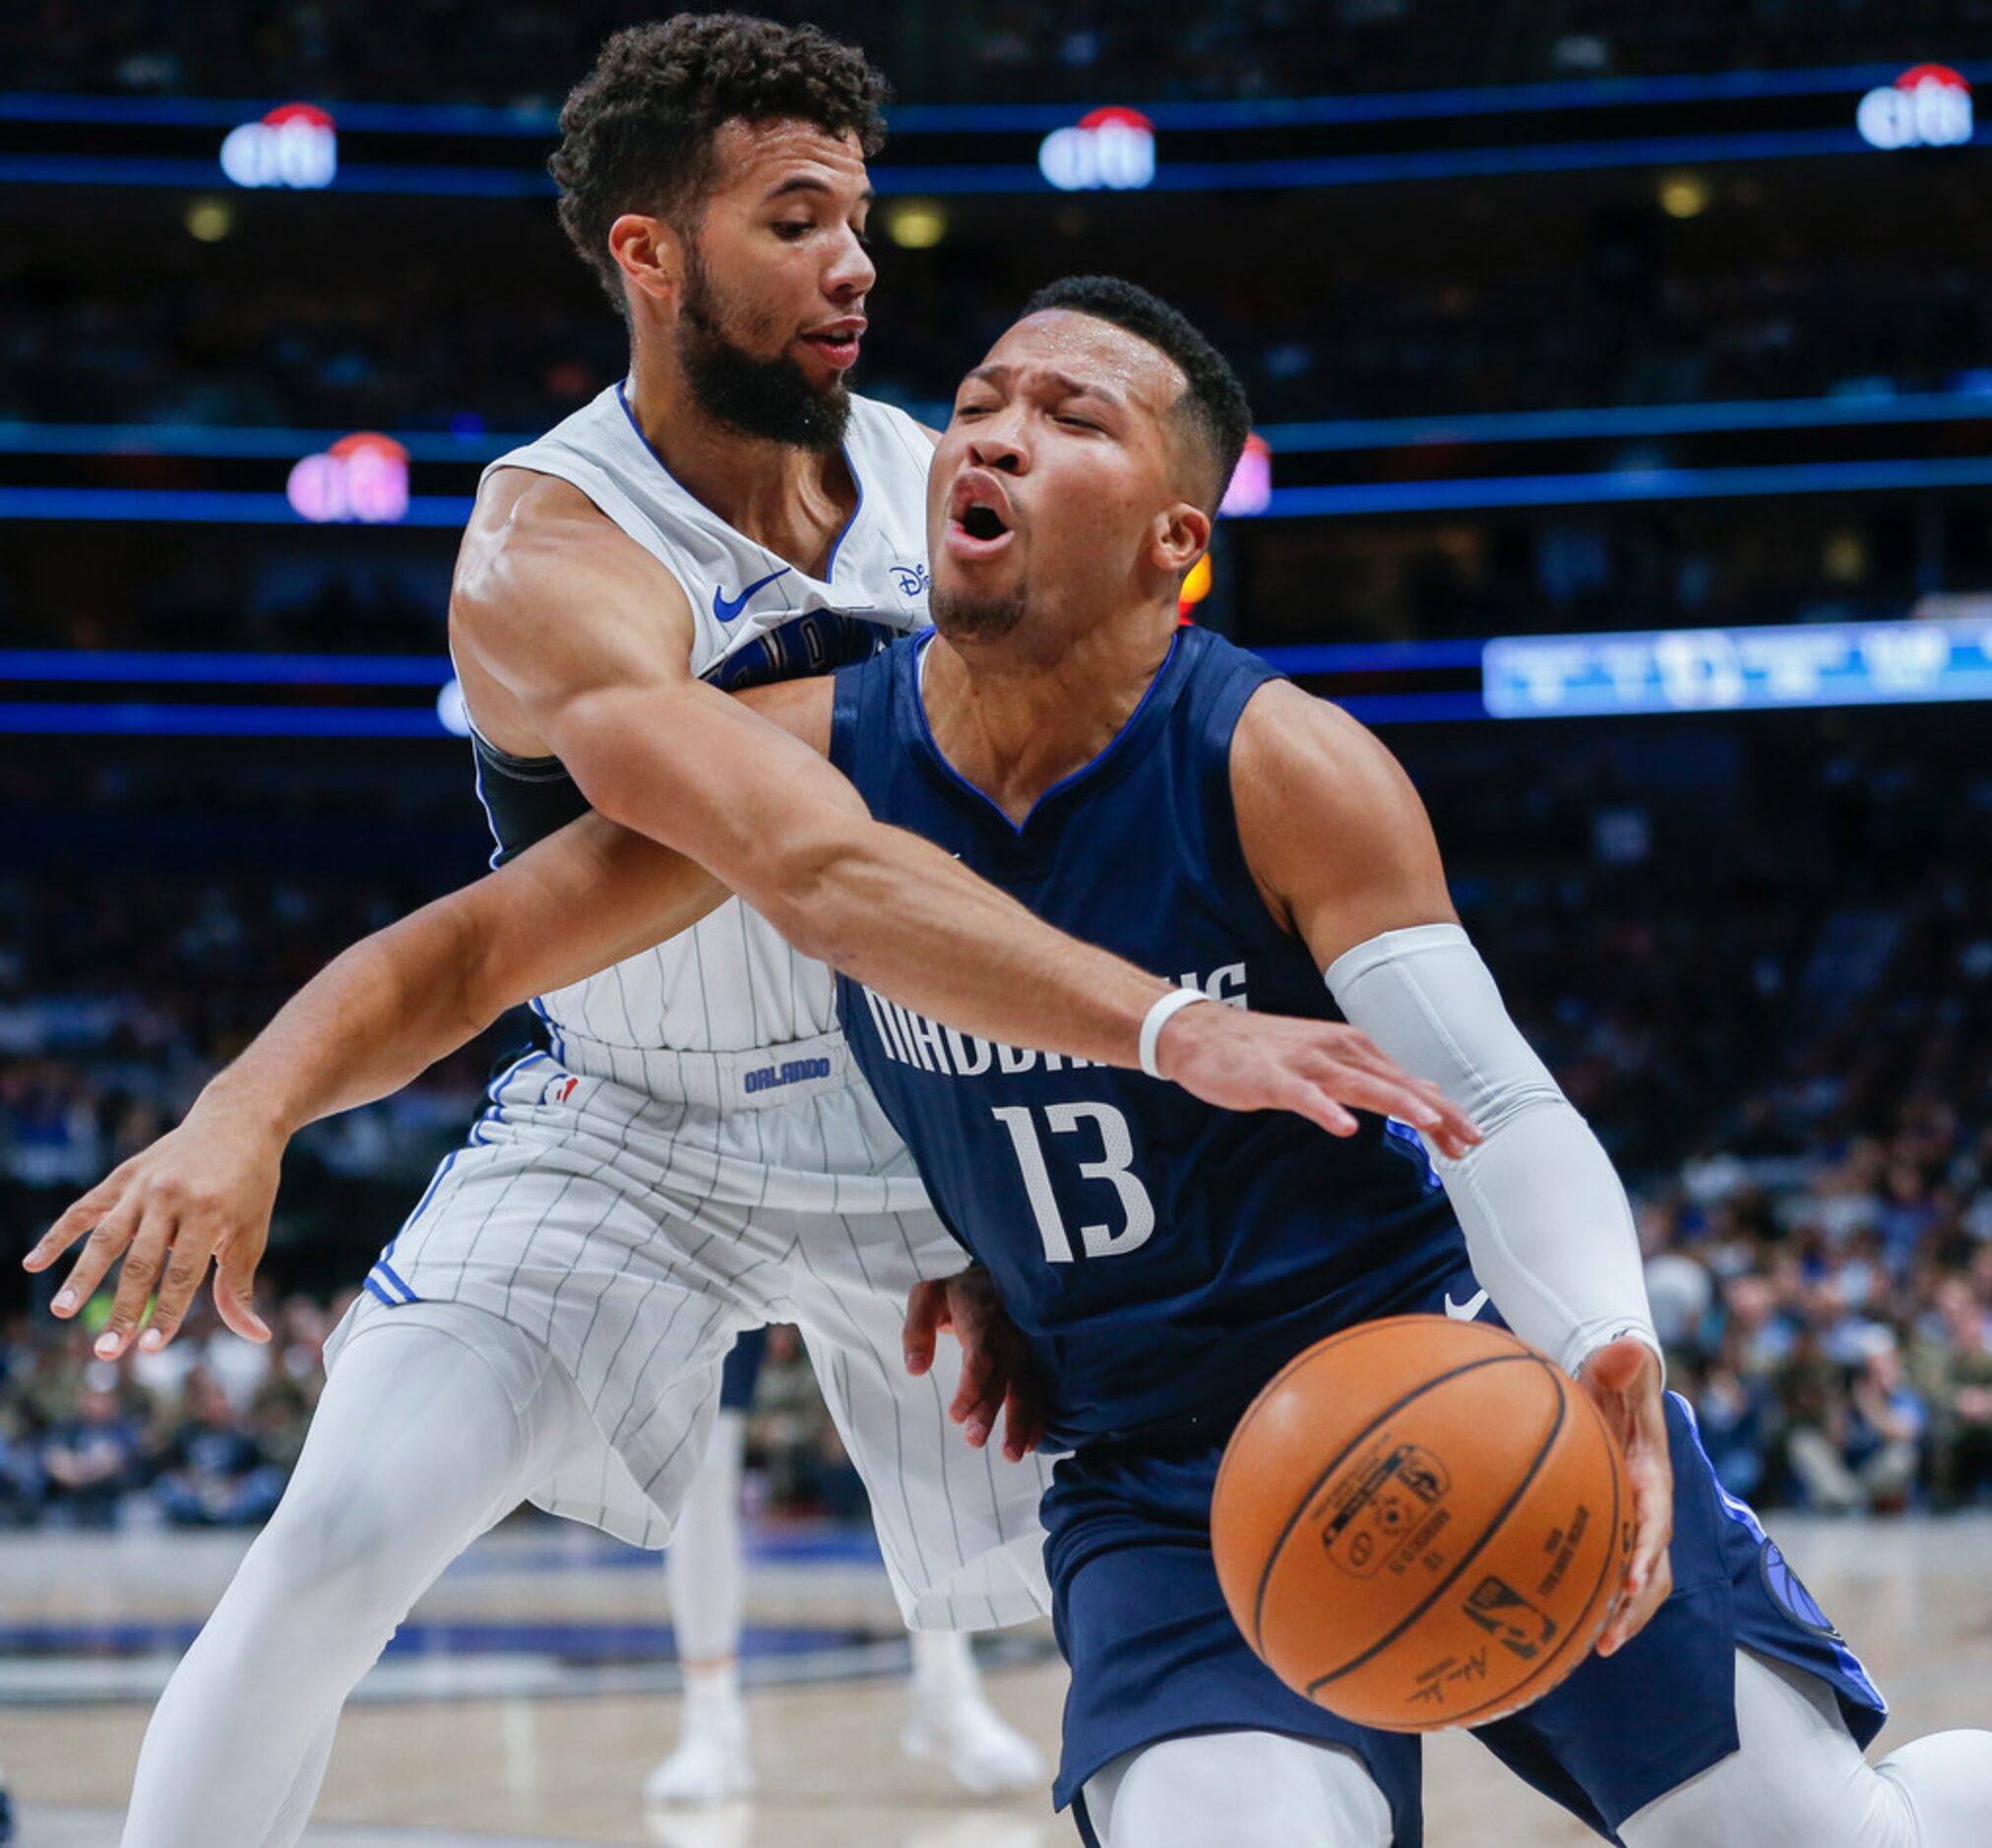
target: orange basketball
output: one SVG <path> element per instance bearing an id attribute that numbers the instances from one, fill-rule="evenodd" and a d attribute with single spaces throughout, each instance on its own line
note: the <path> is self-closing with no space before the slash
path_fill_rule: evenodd
<path id="1" fill-rule="evenodd" d="M 1587 1395 L 1551 1362 L 1505 1329 L 1417 1315 L 1367 1324 L 1320 1342 L 1284 1367 L 1250 1407 L 1228 1445 L 1214 1491 L 1212 1529 L 1216 1568 L 1231 1613 L 1253 1648 L 1289 1687 L 1347 1719 L 1398 1732 L 1483 1724 L 1537 1699 L 1583 1663 L 1603 1628 L 1632 1543 L 1631 1504 L 1618 1445 Z"/>

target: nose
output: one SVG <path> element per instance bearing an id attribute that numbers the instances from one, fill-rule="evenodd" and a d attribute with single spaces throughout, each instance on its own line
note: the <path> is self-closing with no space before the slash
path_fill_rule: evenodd
<path id="1" fill-rule="evenodd" d="M 877 272 L 870 256 L 856 232 L 846 227 L 825 281 L 826 291 L 840 306 L 852 307 L 866 295 L 876 279 Z"/>
<path id="2" fill-rule="evenodd" d="M 1029 456 L 1012 412 L 1003 412 L 982 419 L 975 424 L 968 445 L 968 458 L 972 464 L 1008 474 L 1020 475 L 1027 470 Z"/>

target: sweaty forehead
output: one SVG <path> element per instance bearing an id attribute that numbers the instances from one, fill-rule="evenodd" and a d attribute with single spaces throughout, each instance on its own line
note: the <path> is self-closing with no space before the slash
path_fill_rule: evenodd
<path id="1" fill-rule="evenodd" d="M 782 117 L 755 120 L 735 116 L 720 125 L 714 135 L 713 148 L 716 168 L 716 190 L 758 198 L 785 182 L 800 181 L 815 190 L 862 193 L 869 187 L 865 160 L 855 133 L 837 135 L 806 119 Z"/>
<path id="2" fill-rule="evenodd" d="M 1087 386 L 1094 386 L 1158 417 L 1170 410 L 1188 385 L 1177 363 L 1148 341 L 1115 324 L 1085 314 L 1059 308 L 1027 316 L 1008 330 L 982 361 L 985 366 L 1005 366 L 1024 376 L 1055 372 Z"/>

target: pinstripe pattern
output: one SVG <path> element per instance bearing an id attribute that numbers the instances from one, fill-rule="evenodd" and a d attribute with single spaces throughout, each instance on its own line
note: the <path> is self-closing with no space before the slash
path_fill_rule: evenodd
<path id="1" fill-rule="evenodd" d="M 697 620 L 693 671 L 710 676 L 758 647 L 780 648 L 772 638 L 807 612 L 833 609 L 891 631 L 911 631 L 926 621 L 926 583 L 910 569 L 925 559 L 924 495 L 932 446 L 903 412 L 855 397 L 845 454 L 863 492 L 860 505 L 836 547 L 827 579 L 812 578 L 737 532 L 681 487 L 649 448 L 613 387 L 543 437 L 491 464 L 526 468 L 567 479 L 670 570 L 685 590 Z M 799 956 L 763 919 L 735 898 L 681 936 L 587 980 L 542 997 L 538 1010 L 565 1043 L 568 1068 L 669 1096 L 670 1050 L 739 1050 L 812 1037 L 835 1028 L 835 986 L 827 968 Z M 780 573 L 731 623 L 720 622 L 711 602 L 716 588 L 736 592 L 773 572 Z M 817 665 L 787 649 L 766 677 Z"/>
<path id="2" fill-rule="evenodd" d="M 463 1302 L 500 1316 L 547 1345 L 590 1408 L 598 1445 L 569 1458 L 533 1500 L 640 1545 L 661 1545 L 709 1436 L 720 1364 L 737 1331 L 775 1319 L 798 1322 L 842 1439 L 866 1482 L 889 1572 L 910 1622 L 927 1629 L 1017 1623 L 1045 1608 L 1036 1506 L 1049 1474 L 1034 1458 L 1020 1466 L 968 1448 L 945 1415 L 956 1380 L 953 1342 L 928 1378 L 906 1377 L 900 1356 L 904 1297 L 914 1281 L 960 1269 L 964 1255 L 929 1209 L 909 1159 L 863 1081 L 842 1068 L 835 1080 L 765 1108 L 724 1110 L 659 1099 L 604 1078 L 578 1078 L 546 1057 L 516 1066 L 497 1086 L 478 1139 L 451 1156 L 393 1246 L 392 1272 L 419 1300 Z M 404 1298 L 370 1280 L 350 1321 L 387 1314 Z"/>

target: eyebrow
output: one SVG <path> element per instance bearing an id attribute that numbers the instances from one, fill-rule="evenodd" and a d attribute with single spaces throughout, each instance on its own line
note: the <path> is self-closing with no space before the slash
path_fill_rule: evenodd
<path id="1" fill-rule="evenodd" d="M 1060 372 L 1047 372 L 1042 376 L 1065 397 L 1092 397 L 1110 405 L 1121 406 L 1126 402 L 1118 394 L 1103 386 L 1081 381 Z M 964 382 L 987 383 L 1000 388 L 1012 377 L 1013 368 L 1001 363 L 974 368 L 965 375 Z"/>
<path id="2" fill-rule="evenodd" d="M 770 203 L 795 192 L 810 192 L 831 195 L 837 190 L 828 182 L 814 175 L 798 174 L 785 179 L 773 188 L 766 197 Z M 876 197 L 874 188 L 868 184 L 858 196 L 858 204 L 870 205 Z"/>

